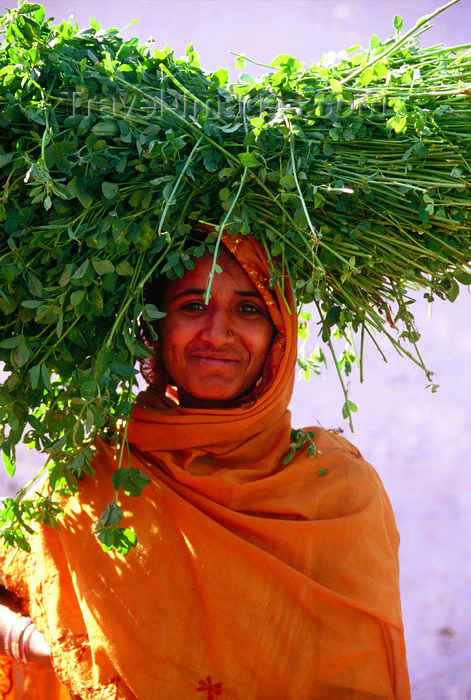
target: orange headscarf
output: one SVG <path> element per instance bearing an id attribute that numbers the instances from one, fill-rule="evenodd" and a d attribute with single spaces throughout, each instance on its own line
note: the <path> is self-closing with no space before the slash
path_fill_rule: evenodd
<path id="1" fill-rule="evenodd" d="M 398 582 L 398 537 L 390 504 L 375 471 L 346 440 L 319 428 L 312 428 L 317 453 L 311 458 L 303 448 L 285 465 L 291 431 L 289 405 L 296 363 L 296 316 L 290 288 L 269 290 L 268 267 L 263 249 L 250 238 L 223 239 L 266 299 L 277 333 L 268 361 L 273 376 L 256 400 L 231 409 L 186 409 L 151 390 L 140 394 L 129 429 L 130 464 L 149 475 L 151 482 L 138 499 L 123 496 L 120 503 L 127 524 L 137 532 L 140 543 L 125 556 L 104 553 L 90 531 L 113 496 L 111 476 L 116 467 L 113 447 L 100 441 L 95 461 L 96 477 L 83 480 L 79 498 L 70 498 L 59 532 L 44 527 L 33 540 L 31 556 L 19 555 L 6 575 L 7 586 L 19 594 L 51 647 L 56 674 L 69 689 L 83 698 L 194 699 L 263 700 L 409 699 Z M 54 694 L 26 696 L 52 699 Z"/>

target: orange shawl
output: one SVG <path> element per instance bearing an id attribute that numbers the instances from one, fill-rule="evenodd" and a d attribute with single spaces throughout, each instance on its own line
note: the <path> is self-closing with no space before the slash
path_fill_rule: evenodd
<path id="1" fill-rule="evenodd" d="M 276 305 L 268 290 L 266 257 L 255 242 L 238 238 L 225 241 L 267 300 L 278 334 L 268 361 L 273 375 L 259 398 L 240 407 L 222 410 L 185 409 L 149 390 L 139 396 L 129 428 L 130 462 L 152 478 L 139 499 L 123 496 L 120 502 L 126 521 L 138 534 L 139 544 L 125 556 L 104 553 L 90 531 L 113 496 L 111 476 L 116 467 L 112 446 L 99 442 L 95 477 L 83 479 L 79 498 L 70 498 L 58 532 L 44 527 L 32 540 L 32 555 L 19 554 L 5 574 L 6 585 L 20 595 L 51 647 L 55 672 L 65 685 L 82 698 L 157 699 L 300 700 L 390 698 L 405 700 L 410 698 L 404 646 L 398 583 L 398 536 L 389 502 L 376 472 L 344 438 L 312 427 L 317 454 L 311 459 L 304 448 L 286 465 L 282 464 L 290 443 L 290 414 L 288 409 L 296 363 L 296 318 L 289 288 L 285 290 L 286 305 L 278 289 Z M 31 699 L 66 697 L 50 680 L 49 692 L 27 677 Z"/>

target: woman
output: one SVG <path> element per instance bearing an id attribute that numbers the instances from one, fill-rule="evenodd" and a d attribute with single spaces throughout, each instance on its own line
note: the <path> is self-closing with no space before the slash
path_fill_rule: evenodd
<path id="1" fill-rule="evenodd" d="M 139 535 L 139 545 L 125 556 L 104 553 L 89 532 L 113 496 L 111 476 L 116 467 L 114 448 L 100 440 L 95 461 L 96 477 L 82 480 L 80 499 L 70 498 L 58 532 L 45 527 L 32 539 L 33 555 L 19 554 L 5 574 L 5 585 L 19 596 L 50 647 L 54 674 L 79 698 L 207 698 L 305 700 L 356 698 L 409 698 L 398 584 L 397 533 L 388 498 L 375 472 L 346 439 L 319 428 L 297 433 L 297 449 L 293 449 L 288 407 L 295 374 L 297 318 L 289 284 L 270 286 L 268 264 L 262 248 L 251 238 L 223 236 L 224 250 L 207 307 L 203 297 L 211 261 L 209 254 L 195 261 L 195 269 L 167 286 L 164 297 L 166 316 L 161 324 L 149 389 L 139 395 L 128 430 L 130 465 L 145 472 L 152 480 L 137 500 L 123 496 L 120 503 L 126 520 Z M 40 687 L 26 666 L 28 688 Z M 54 698 L 51 684 L 49 693 L 25 696 Z"/>

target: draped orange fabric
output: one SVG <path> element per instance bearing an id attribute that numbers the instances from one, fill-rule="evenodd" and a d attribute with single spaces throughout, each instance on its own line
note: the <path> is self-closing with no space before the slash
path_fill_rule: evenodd
<path id="1" fill-rule="evenodd" d="M 45 527 L 32 540 L 32 555 L 19 554 L 5 574 L 6 585 L 20 595 L 51 647 L 56 674 L 71 691 L 82 698 L 197 699 L 264 700 L 409 699 L 409 691 L 398 584 L 398 536 L 391 507 L 377 474 L 346 439 L 319 428 L 312 428 L 317 453 L 311 458 L 304 447 L 286 465 L 282 461 L 289 450 L 291 423 L 288 409 L 296 363 L 296 317 L 289 287 L 269 291 L 265 254 L 251 239 L 225 238 L 225 242 L 267 300 L 277 334 L 270 354 L 268 380 L 260 396 L 237 407 L 221 410 L 184 408 L 150 390 L 140 395 L 129 427 L 130 463 L 152 479 L 139 498 L 121 497 L 126 524 L 137 532 L 140 543 L 125 556 L 104 553 L 91 532 L 97 520 L 114 495 L 110 477 L 117 466 L 113 447 L 99 441 L 95 477 L 83 480 L 79 498 L 70 498 L 58 532 Z M 28 697 L 54 698 L 52 692 Z"/>

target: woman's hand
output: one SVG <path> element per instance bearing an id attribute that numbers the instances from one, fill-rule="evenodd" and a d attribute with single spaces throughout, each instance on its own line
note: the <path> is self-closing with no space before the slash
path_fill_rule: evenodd
<path id="1" fill-rule="evenodd" d="M 27 662 L 36 663 L 46 666 L 51 666 L 51 658 L 50 649 L 43 636 L 34 626 L 32 622 L 25 627 L 26 623 L 22 625 L 20 621 L 22 617 L 17 604 L 14 600 L 9 600 L 4 593 L 0 607 L 0 653 L 6 654 L 11 657 L 12 655 L 12 646 L 16 643 L 18 650 L 21 649 L 21 658 Z M 8 649 L 5 648 L 5 642 L 7 643 Z M 34 628 L 31 631 L 31 624 Z M 25 639 L 23 644 L 23 634 Z"/>
<path id="2" fill-rule="evenodd" d="M 26 651 L 26 657 L 28 662 L 38 663 L 45 666 L 52 666 L 50 649 L 42 633 L 35 628 L 29 638 Z"/>

